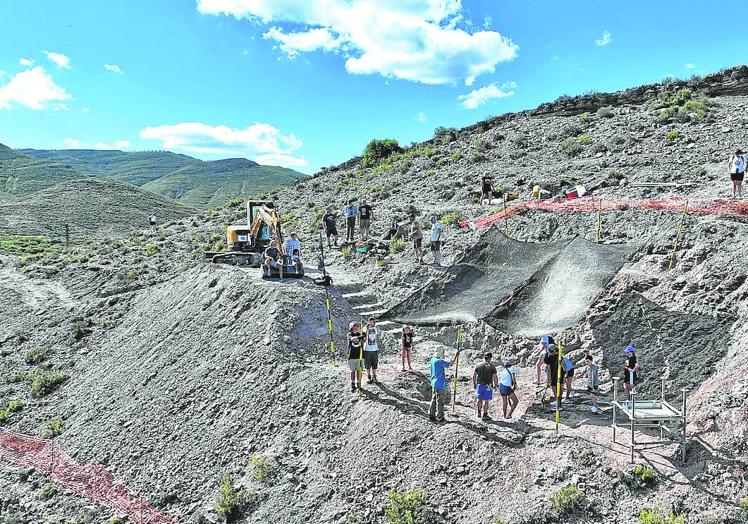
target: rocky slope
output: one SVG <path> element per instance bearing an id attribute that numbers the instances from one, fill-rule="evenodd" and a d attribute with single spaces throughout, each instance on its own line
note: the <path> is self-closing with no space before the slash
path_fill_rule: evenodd
<path id="1" fill-rule="evenodd" d="M 641 242 L 644 246 L 605 287 L 576 326 L 555 334 L 576 360 L 589 351 L 602 364 L 602 415 L 591 416 L 588 396 L 578 395 L 563 414 L 557 438 L 551 413 L 543 409 L 533 390 L 533 340 L 480 323 L 466 326 L 455 415 L 444 425 L 432 425 L 425 412 L 429 389 L 425 363 L 437 345 L 454 346 L 455 327 L 417 328 L 416 373 L 400 373 L 395 337 L 385 334 L 380 386 L 368 386 L 361 397 L 348 393 L 346 366 L 332 367 L 326 345 L 324 291 L 309 281 L 262 282 L 254 270 L 204 265 L 201 251 L 220 239 L 224 223 L 242 219 L 242 207 L 229 207 L 212 217 L 181 219 L 149 231 L 52 256 L 20 259 L 4 255 L 0 276 L 1 404 L 22 399 L 23 408 L 10 414 L 3 427 L 38 435 L 59 418 L 58 444 L 80 462 L 101 462 L 132 488 L 183 522 L 219 522 L 214 503 L 221 475 L 227 471 L 250 495 L 238 522 L 385 522 L 390 490 L 424 489 L 430 522 L 461 523 L 640 522 L 641 510 L 661 511 L 690 523 L 735 523 L 748 521 L 739 501 L 747 496 L 748 372 L 748 265 L 743 238 L 748 232 L 745 216 L 689 215 L 675 269 L 667 268 L 679 214 L 662 211 L 624 208 L 602 214 L 602 240 L 611 243 Z M 711 200 L 728 196 L 725 166 L 729 152 L 747 143 L 748 68 L 740 68 L 692 82 L 687 96 L 673 83 L 559 101 L 522 114 L 508 115 L 439 137 L 371 167 L 356 159 L 273 194 L 289 229 L 297 229 L 309 250 L 316 243 L 319 217 L 326 206 L 339 209 L 347 199 L 364 197 L 375 205 L 374 233 L 382 234 L 389 221 L 412 212 L 473 219 L 502 206 L 480 207 L 472 198 L 481 174 L 492 173 L 501 189 L 525 199 L 534 183 L 556 190 L 581 182 L 604 199 L 630 198 L 658 199 L 678 195 Z M 685 465 L 679 462 L 677 443 L 638 454 L 637 462 L 653 467 L 654 481 L 645 482 L 630 470 L 626 446 L 611 443 L 611 377 L 620 374 L 622 348 L 632 340 L 639 348 L 643 367 L 641 395 L 656 396 L 661 374 L 668 376 L 668 398 L 677 399 L 681 386 L 689 389 L 691 443 Z M 335 337 L 340 348 L 348 321 L 388 308 L 439 274 L 440 269 L 414 264 L 406 251 L 389 256 L 391 264 L 376 264 L 373 257 L 331 250 L 326 257 L 336 285 L 331 291 Z M 0 513 L 21 522 L 105 521 L 110 514 L 47 487 L 41 474 L 0 463 Z M 520 365 L 520 405 L 513 420 L 476 421 L 468 374 L 486 348 Z M 506 225 L 513 239 L 542 242 L 596 236 L 595 214 L 527 212 L 512 217 Z M 445 255 L 447 265 L 473 244 L 481 232 L 449 225 Z M 57 369 L 66 377 L 42 397 L 32 395 L 30 376 Z M 637 187 L 637 183 L 692 183 L 688 186 Z"/>

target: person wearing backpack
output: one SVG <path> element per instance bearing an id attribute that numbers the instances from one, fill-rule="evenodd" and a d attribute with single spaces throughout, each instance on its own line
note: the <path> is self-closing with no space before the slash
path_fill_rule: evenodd
<path id="1" fill-rule="evenodd" d="M 503 362 L 504 368 L 501 373 L 499 381 L 499 392 L 502 399 L 502 410 L 505 419 L 511 419 L 514 411 L 518 404 L 518 399 L 515 392 L 517 387 L 516 375 L 518 370 L 509 359 Z M 507 414 L 507 407 L 510 408 Z"/>
<path id="2" fill-rule="evenodd" d="M 738 149 L 728 162 L 728 169 L 733 186 L 732 193 L 732 198 L 741 197 L 742 197 L 742 184 L 745 175 L 747 159 L 743 154 L 742 150 Z"/>
<path id="3" fill-rule="evenodd" d="M 569 357 L 565 355 L 562 358 L 562 365 L 564 378 L 563 379 L 564 385 L 566 389 L 566 396 L 561 402 L 565 404 L 571 402 L 571 397 L 573 397 L 572 383 L 574 374 L 574 366 Z"/>

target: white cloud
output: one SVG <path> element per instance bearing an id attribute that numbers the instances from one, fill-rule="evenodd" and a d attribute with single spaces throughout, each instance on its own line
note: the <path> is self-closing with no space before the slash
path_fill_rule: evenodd
<path id="1" fill-rule="evenodd" d="M 32 59 L 26 58 L 22 58 L 18 61 L 21 66 L 28 67 L 32 66 L 34 64 L 34 60 Z"/>
<path id="2" fill-rule="evenodd" d="M 111 72 L 121 75 L 124 73 L 123 71 L 118 65 L 114 64 L 104 64 L 104 69 Z"/>
<path id="3" fill-rule="evenodd" d="M 598 46 L 605 46 L 610 44 L 613 40 L 612 35 L 609 31 L 605 30 L 601 38 L 595 40 L 595 44 Z"/>
<path id="4" fill-rule="evenodd" d="M 110 144 L 102 142 L 97 142 L 93 145 L 89 142 L 83 141 L 73 138 L 65 138 L 62 143 L 63 147 L 67 149 L 85 149 L 108 150 L 116 150 L 129 148 L 132 144 L 128 141 L 124 140 L 116 140 L 114 144 Z"/>
<path id="5" fill-rule="evenodd" d="M 12 77 L 9 82 L 0 88 L 0 109 L 8 109 L 15 105 L 24 106 L 36 110 L 40 110 L 49 108 L 56 109 L 66 109 L 64 101 L 70 99 L 71 95 L 63 88 L 56 84 L 52 78 L 40 65 L 36 67 L 19 73 Z"/>
<path id="6" fill-rule="evenodd" d="M 71 69 L 69 57 L 65 55 L 60 53 L 47 51 L 46 50 L 42 52 L 47 56 L 47 58 L 51 61 L 56 64 L 57 67 L 61 69 Z"/>
<path id="7" fill-rule="evenodd" d="M 265 38 L 277 41 L 281 50 L 292 57 L 301 53 L 321 50 L 339 52 L 345 59 L 345 69 L 352 74 L 375 74 L 428 84 L 445 84 L 463 81 L 470 86 L 478 75 L 494 72 L 498 63 L 515 59 L 519 48 L 509 39 L 498 32 L 485 30 L 470 32 L 461 27 L 467 25 L 462 17 L 462 0 L 197 0 L 198 10 L 205 14 L 226 14 L 264 24 L 276 23 L 264 34 Z M 277 27 L 278 22 L 300 27 L 297 31 Z"/>
<path id="8" fill-rule="evenodd" d="M 425 123 L 428 119 L 427 115 L 423 112 L 419 112 L 414 119 L 420 123 Z"/>
<path id="9" fill-rule="evenodd" d="M 515 95 L 514 89 L 518 88 L 516 82 L 508 82 L 498 86 L 496 82 L 475 90 L 467 94 L 458 96 L 458 100 L 460 100 L 463 108 L 468 109 L 475 109 L 483 105 L 490 100 L 496 98 L 503 98 Z"/>
<path id="10" fill-rule="evenodd" d="M 260 163 L 280 165 L 288 167 L 302 167 L 308 164 L 305 159 L 294 155 L 295 151 L 302 147 L 302 141 L 292 134 L 284 134 L 272 125 L 261 123 L 254 124 L 244 129 L 234 129 L 224 125 L 213 126 L 197 122 L 186 122 L 173 125 L 167 125 L 145 128 L 140 133 L 141 138 L 161 141 L 162 148 L 200 154 L 239 155 L 250 157 Z"/>
<path id="11" fill-rule="evenodd" d="M 685 63 L 685 68 L 691 70 L 695 69 L 696 67 L 696 65 L 692 63 L 687 63 L 686 65 Z"/>

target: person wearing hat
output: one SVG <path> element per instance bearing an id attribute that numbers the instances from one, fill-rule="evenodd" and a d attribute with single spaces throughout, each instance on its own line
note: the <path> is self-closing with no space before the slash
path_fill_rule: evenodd
<path id="1" fill-rule="evenodd" d="M 450 367 L 450 362 L 444 359 L 445 351 L 443 347 L 438 347 L 435 351 L 434 355 L 430 361 L 429 365 L 431 380 L 432 394 L 429 412 L 429 420 L 436 422 L 444 422 L 444 405 L 448 392 L 446 374 L 446 368 Z M 460 350 L 458 348 L 455 358 L 459 355 Z"/>
<path id="2" fill-rule="evenodd" d="M 497 370 L 495 366 L 491 363 L 493 353 L 487 352 L 484 355 L 484 361 L 475 368 L 472 379 L 472 384 L 477 396 L 477 415 L 484 420 L 490 419 L 489 413 L 489 403 L 493 396 L 493 390 L 497 388 L 498 383 Z"/>
<path id="3" fill-rule="evenodd" d="M 637 359 L 634 346 L 630 344 L 624 350 L 626 357 L 624 372 L 624 391 L 630 396 L 633 391 L 635 386 L 638 381 L 638 373 L 640 369 L 640 366 Z"/>
<path id="4" fill-rule="evenodd" d="M 348 360 L 348 364 L 350 372 L 351 386 L 351 392 L 355 392 L 362 387 L 360 381 L 362 373 L 363 349 L 363 341 L 367 336 L 361 332 L 359 323 L 355 322 L 349 323 L 348 345 L 349 353 Z"/>
<path id="5" fill-rule="evenodd" d="M 742 197 L 742 184 L 745 174 L 747 161 L 742 150 L 738 149 L 728 162 L 728 169 L 733 186 L 732 193 L 732 198 Z"/>
<path id="6" fill-rule="evenodd" d="M 502 399 L 502 410 L 505 419 L 511 419 L 514 411 L 518 404 L 518 399 L 515 392 L 517 385 L 516 377 L 518 369 L 514 367 L 512 361 L 507 359 L 503 363 L 503 368 L 499 381 L 499 392 Z M 507 407 L 509 407 L 509 411 L 507 413 Z"/>

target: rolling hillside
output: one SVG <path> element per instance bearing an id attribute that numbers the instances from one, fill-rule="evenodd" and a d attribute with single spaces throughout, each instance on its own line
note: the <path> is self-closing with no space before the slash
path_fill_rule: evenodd
<path id="1" fill-rule="evenodd" d="M 34 192 L 68 180 L 85 178 L 87 176 L 69 165 L 28 157 L 0 144 L 0 202 L 11 199 L 23 198 Z"/>
<path id="2" fill-rule="evenodd" d="M 19 149 L 18 152 L 39 159 L 70 165 L 87 175 L 101 177 L 110 177 L 139 186 L 168 174 L 180 168 L 200 161 L 191 157 L 166 151 L 155 151 L 127 152 L 116 150 L 51 150 Z"/>
<path id="3" fill-rule="evenodd" d="M 144 189 L 166 197 L 175 198 L 186 205 L 202 208 L 217 207 L 238 196 L 257 195 L 272 189 L 289 185 L 295 181 L 304 177 L 304 175 L 291 169 L 271 166 L 263 166 L 244 158 L 235 158 L 222 160 L 196 163 L 182 168 L 166 176 L 150 182 L 142 186 Z"/>
<path id="4" fill-rule="evenodd" d="M 91 178 L 66 181 L 34 192 L 27 197 L 0 202 L 0 232 L 8 234 L 31 235 L 43 235 L 59 239 L 63 233 L 65 223 L 70 226 L 71 237 L 78 238 L 90 236 L 119 236 L 144 227 L 150 214 L 156 214 L 161 223 L 197 213 L 197 211 L 170 200 L 142 190 L 132 185 L 112 180 Z"/>

